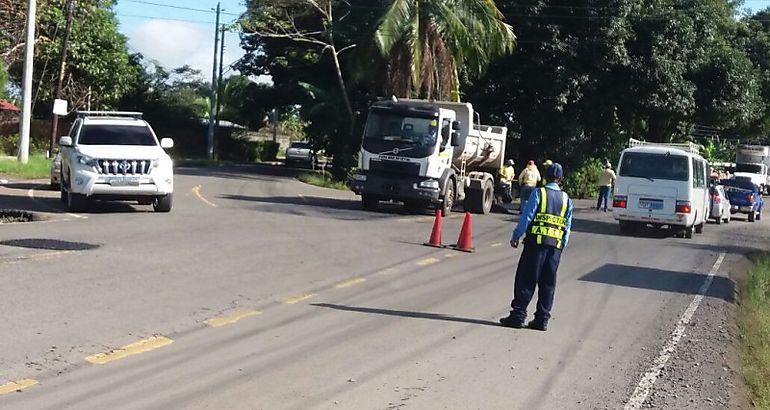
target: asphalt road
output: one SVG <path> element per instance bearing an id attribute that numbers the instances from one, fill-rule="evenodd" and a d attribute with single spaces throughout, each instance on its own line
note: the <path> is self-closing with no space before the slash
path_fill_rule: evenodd
<path id="1" fill-rule="evenodd" d="M 499 213 L 473 217 L 474 254 L 424 247 L 434 221 L 430 213 L 410 215 L 391 205 L 376 213 L 362 211 L 354 194 L 317 188 L 293 180 L 291 171 L 257 166 L 201 169 L 178 168 L 174 209 L 168 214 L 154 214 L 149 206 L 105 204 L 79 216 L 65 213 L 56 194 L 33 182 L 13 182 L 0 187 L 0 208 L 30 209 L 46 216 L 42 222 L 0 225 L 0 409 L 396 409 L 498 409 L 547 409 L 647 407 L 696 408 L 732 405 L 736 371 L 730 359 L 731 311 L 736 291 L 728 274 L 749 252 L 768 246 L 767 221 L 751 224 L 736 217 L 730 225 L 711 225 L 690 241 L 652 232 L 636 237 L 620 236 L 610 214 L 578 209 L 572 241 L 562 258 L 553 317 L 548 333 L 497 327 L 496 320 L 507 314 L 519 251 L 507 245 L 516 216 Z M 444 243 L 454 243 L 463 215 L 455 214 L 444 221 Z"/>

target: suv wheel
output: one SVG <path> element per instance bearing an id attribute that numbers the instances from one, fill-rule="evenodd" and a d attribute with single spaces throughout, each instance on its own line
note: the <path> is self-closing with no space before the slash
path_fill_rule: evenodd
<path id="1" fill-rule="evenodd" d="M 70 212 L 81 212 L 86 209 L 87 203 L 87 199 L 85 195 L 73 193 L 71 190 L 67 190 L 67 207 Z"/>
<path id="2" fill-rule="evenodd" d="M 153 203 L 153 207 L 156 212 L 170 212 L 172 206 L 173 198 L 173 194 L 169 194 L 156 197 Z"/>

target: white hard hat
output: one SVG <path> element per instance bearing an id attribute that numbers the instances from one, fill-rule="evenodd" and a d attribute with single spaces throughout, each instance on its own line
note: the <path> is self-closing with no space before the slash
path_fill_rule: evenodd
<path id="1" fill-rule="evenodd" d="M 506 162 L 510 165 L 515 165 L 515 163 L 513 159 L 510 159 Z"/>

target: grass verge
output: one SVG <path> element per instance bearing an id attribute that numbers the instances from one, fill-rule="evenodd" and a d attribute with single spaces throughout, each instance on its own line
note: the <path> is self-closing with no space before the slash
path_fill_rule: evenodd
<path id="1" fill-rule="evenodd" d="M 755 407 L 759 409 L 770 409 L 770 255 L 764 255 L 757 261 L 743 286 L 740 309 L 739 326 L 741 330 L 741 356 L 743 374 L 750 392 L 752 401 Z"/>
<path id="2" fill-rule="evenodd" d="M 343 181 L 339 181 L 329 177 L 325 175 L 314 173 L 301 174 L 297 179 L 308 184 L 321 187 L 334 189 L 341 190 L 348 190 L 349 188 L 347 182 Z"/>
<path id="3" fill-rule="evenodd" d="M 47 159 L 44 155 L 35 155 L 29 157 L 29 160 L 27 164 L 23 164 L 19 162 L 14 158 L 0 158 L 0 175 L 24 178 L 28 179 L 37 178 L 45 178 L 50 176 L 51 160 Z"/>

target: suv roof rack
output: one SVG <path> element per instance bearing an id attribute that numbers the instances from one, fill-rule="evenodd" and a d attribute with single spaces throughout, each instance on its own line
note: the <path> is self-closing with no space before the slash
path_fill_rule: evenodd
<path id="1" fill-rule="evenodd" d="M 679 143 L 655 143 L 642 140 L 638 140 L 630 138 L 628 142 L 628 147 L 649 146 L 655 146 L 676 148 L 681 149 L 687 152 L 696 154 L 700 154 L 700 150 L 702 149 L 702 145 L 695 143 L 691 142 Z"/>
<path id="2" fill-rule="evenodd" d="M 140 112 L 117 111 L 77 111 L 77 118 L 90 117 L 125 117 L 137 119 L 141 119 L 144 113 Z"/>

